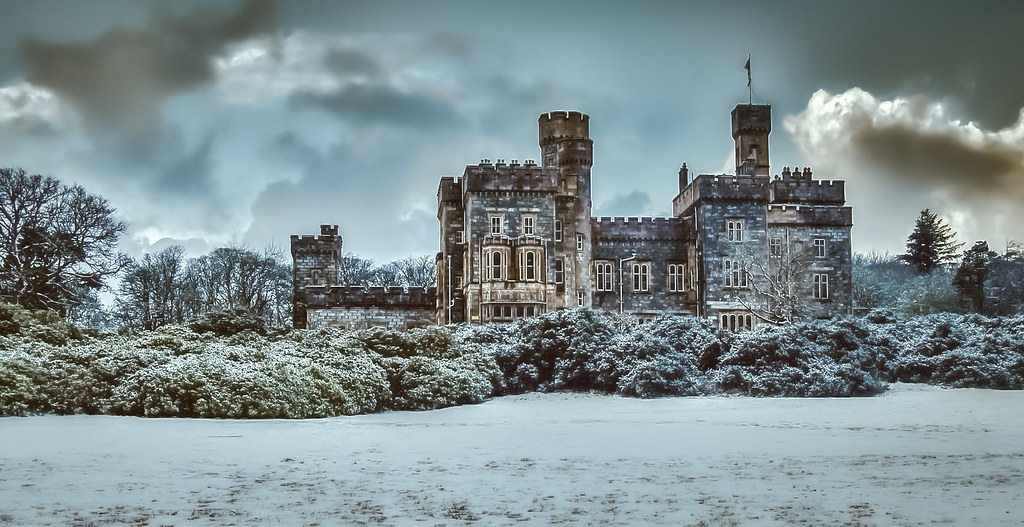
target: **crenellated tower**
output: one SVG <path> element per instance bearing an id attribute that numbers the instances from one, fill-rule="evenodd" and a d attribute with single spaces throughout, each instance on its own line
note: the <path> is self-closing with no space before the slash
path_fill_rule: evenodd
<path id="1" fill-rule="evenodd" d="M 556 256 L 563 258 L 566 266 L 564 287 L 568 308 L 577 305 L 581 297 L 584 305 L 590 306 L 591 277 L 590 268 L 592 244 L 591 219 L 591 171 L 593 164 L 593 142 L 589 136 L 589 116 L 580 112 L 568 111 L 544 113 L 539 116 L 539 143 L 543 167 L 557 169 L 556 217 L 562 222 L 562 236 L 555 246 Z"/>
<path id="2" fill-rule="evenodd" d="M 320 225 L 320 235 L 291 235 L 290 240 L 290 250 L 293 261 L 293 293 L 296 299 L 300 298 L 299 291 L 308 286 L 334 286 L 338 284 L 340 255 L 343 242 L 337 225 Z M 296 300 L 293 307 L 293 328 L 306 328 L 306 313 L 305 304 Z"/>
<path id="3" fill-rule="evenodd" d="M 742 104 L 737 106 L 731 111 L 732 135 L 735 141 L 735 157 L 736 175 L 747 176 L 768 176 L 770 168 L 768 139 L 771 131 L 771 105 L 762 105 Z"/>

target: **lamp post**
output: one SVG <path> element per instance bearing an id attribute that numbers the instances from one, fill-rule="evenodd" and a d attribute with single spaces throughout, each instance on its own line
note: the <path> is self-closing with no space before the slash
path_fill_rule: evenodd
<path id="1" fill-rule="evenodd" d="M 619 297 L 618 301 L 619 307 L 619 315 L 623 314 L 623 302 L 624 304 L 623 295 L 623 264 L 628 261 L 634 260 L 636 257 L 636 253 L 632 253 L 630 257 L 618 260 L 619 282 Z"/>

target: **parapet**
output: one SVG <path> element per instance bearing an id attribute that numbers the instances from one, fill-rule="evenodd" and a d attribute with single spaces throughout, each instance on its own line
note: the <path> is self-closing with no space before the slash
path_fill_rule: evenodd
<path id="1" fill-rule="evenodd" d="M 732 135 L 735 140 L 740 134 L 753 132 L 768 133 L 771 131 L 771 105 L 741 105 L 736 106 L 731 112 L 732 122 Z"/>
<path id="2" fill-rule="evenodd" d="M 684 221 L 680 218 L 654 217 L 596 217 L 591 219 L 592 236 L 595 240 L 604 239 L 614 240 L 635 239 L 643 241 L 654 240 L 685 240 Z"/>
<path id="3" fill-rule="evenodd" d="M 492 190 L 517 191 L 531 191 L 552 192 L 557 191 L 557 172 L 552 169 L 545 169 L 534 164 L 506 164 L 502 159 L 499 164 L 482 163 L 478 165 L 470 165 L 466 167 L 463 177 L 465 190 L 469 191 Z"/>
<path id="4" fill-rule="evenodd" d="M 693 179 L 673 200 L 673 216 L 680 216 L 700 201 L 742 201 L 767 202 L 769 192 L 768 187 L 770 180 L 767 176 L 747 175 L 714 175 L 702 174 Z"/>
<path id="5" fill-rule="evenodd" d="M 456 178 L 449 176 L 440 178 L 437 197 L 438 203 L 451 202 L 461 202 L 461 178 Z"/>
<path id="6" fill-rule="evenodd" d="M 589 115 L 576 111 L 556 111 L 539 115 L 539 138 L 541 145 L 566 138 L 580 138 L 585 139 L 589 138 Z"/>
<path id="7" fill-rule="evenodd" d="M 851 207 L 828 205 L 788 205 L 772 204 L 768 206 L 766 218 L 769 225 L 776 224 L 811 226 L 831 226 L 848 227 L 853 225 L 852 218 L 852 211 Z"/>
<path id="8" fill-rule="evenodd" d="M 343 238 L 338 233 L 338 226 L 323 224 L 320 229 L 321 235 L 290 235 L 290 248 L 293 259 L 300 252 L 308 253 L 313 252 L 326 252 L 337 251 L 339 254 L 343 243 Z"/>
<path id="9" fill-rule="evenodd" d="M 770 201 L 774 203 L 799 204 L 797 203 L 841 205 L 845 204 L 845 182 L 840 180 L 831 181 L 813 180 L 810 168 L 806 167 L 802 170 L 798 168 L 791 172 L 789 167 L 784 167 L 781 176 L 776 176 L 771 183 L 771 192 Z"/>

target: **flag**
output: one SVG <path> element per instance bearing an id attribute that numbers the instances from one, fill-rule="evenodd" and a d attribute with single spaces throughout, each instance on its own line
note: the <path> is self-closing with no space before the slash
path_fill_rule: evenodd
<path id="1" fill-rule="evenodd" d="M 744 66 L 746 70 L 748 79 L 747 80 L 747 86 L 749 87 L 751 84 L 751 72 L 750 57 L 748 53 L 748 58 Z"/>

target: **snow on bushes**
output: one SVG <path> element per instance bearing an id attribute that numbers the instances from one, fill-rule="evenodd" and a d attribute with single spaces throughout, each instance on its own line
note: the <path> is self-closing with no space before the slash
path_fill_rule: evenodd
<path id="1" fill-rule="evenodd" d="M 480 402 L 490 395 L 534 391 L 581 390 L 647 397 L 734 393 L 761 396 L 860 396 L 882 392 L 888 382 L 925 382 L 961 387 L 1024 389 L 1024 317 L 988 318 L 976 315 L 935 314 L 904 319 L 890 313 L 873 311 L 867 318 L 804 322 L 781 326 L 763 325 L 751 332 L 727 333 L 696 317 L 667 316 L 641 324 L 583 309 L 558 311 L 505 324 L 428 327 L 406 331 L 378 328 L 354 331 L 327 328 L 266 334 L 239 312 L 185 326 L 166 326 L 154 331 L 119 335 L 85 335 L 51 315 L 0 304 L 0 415 L 103 413 L 120 415 L 243 418 L 298 418 L 356 414 L 385 410 L 417 410 Z"/>

